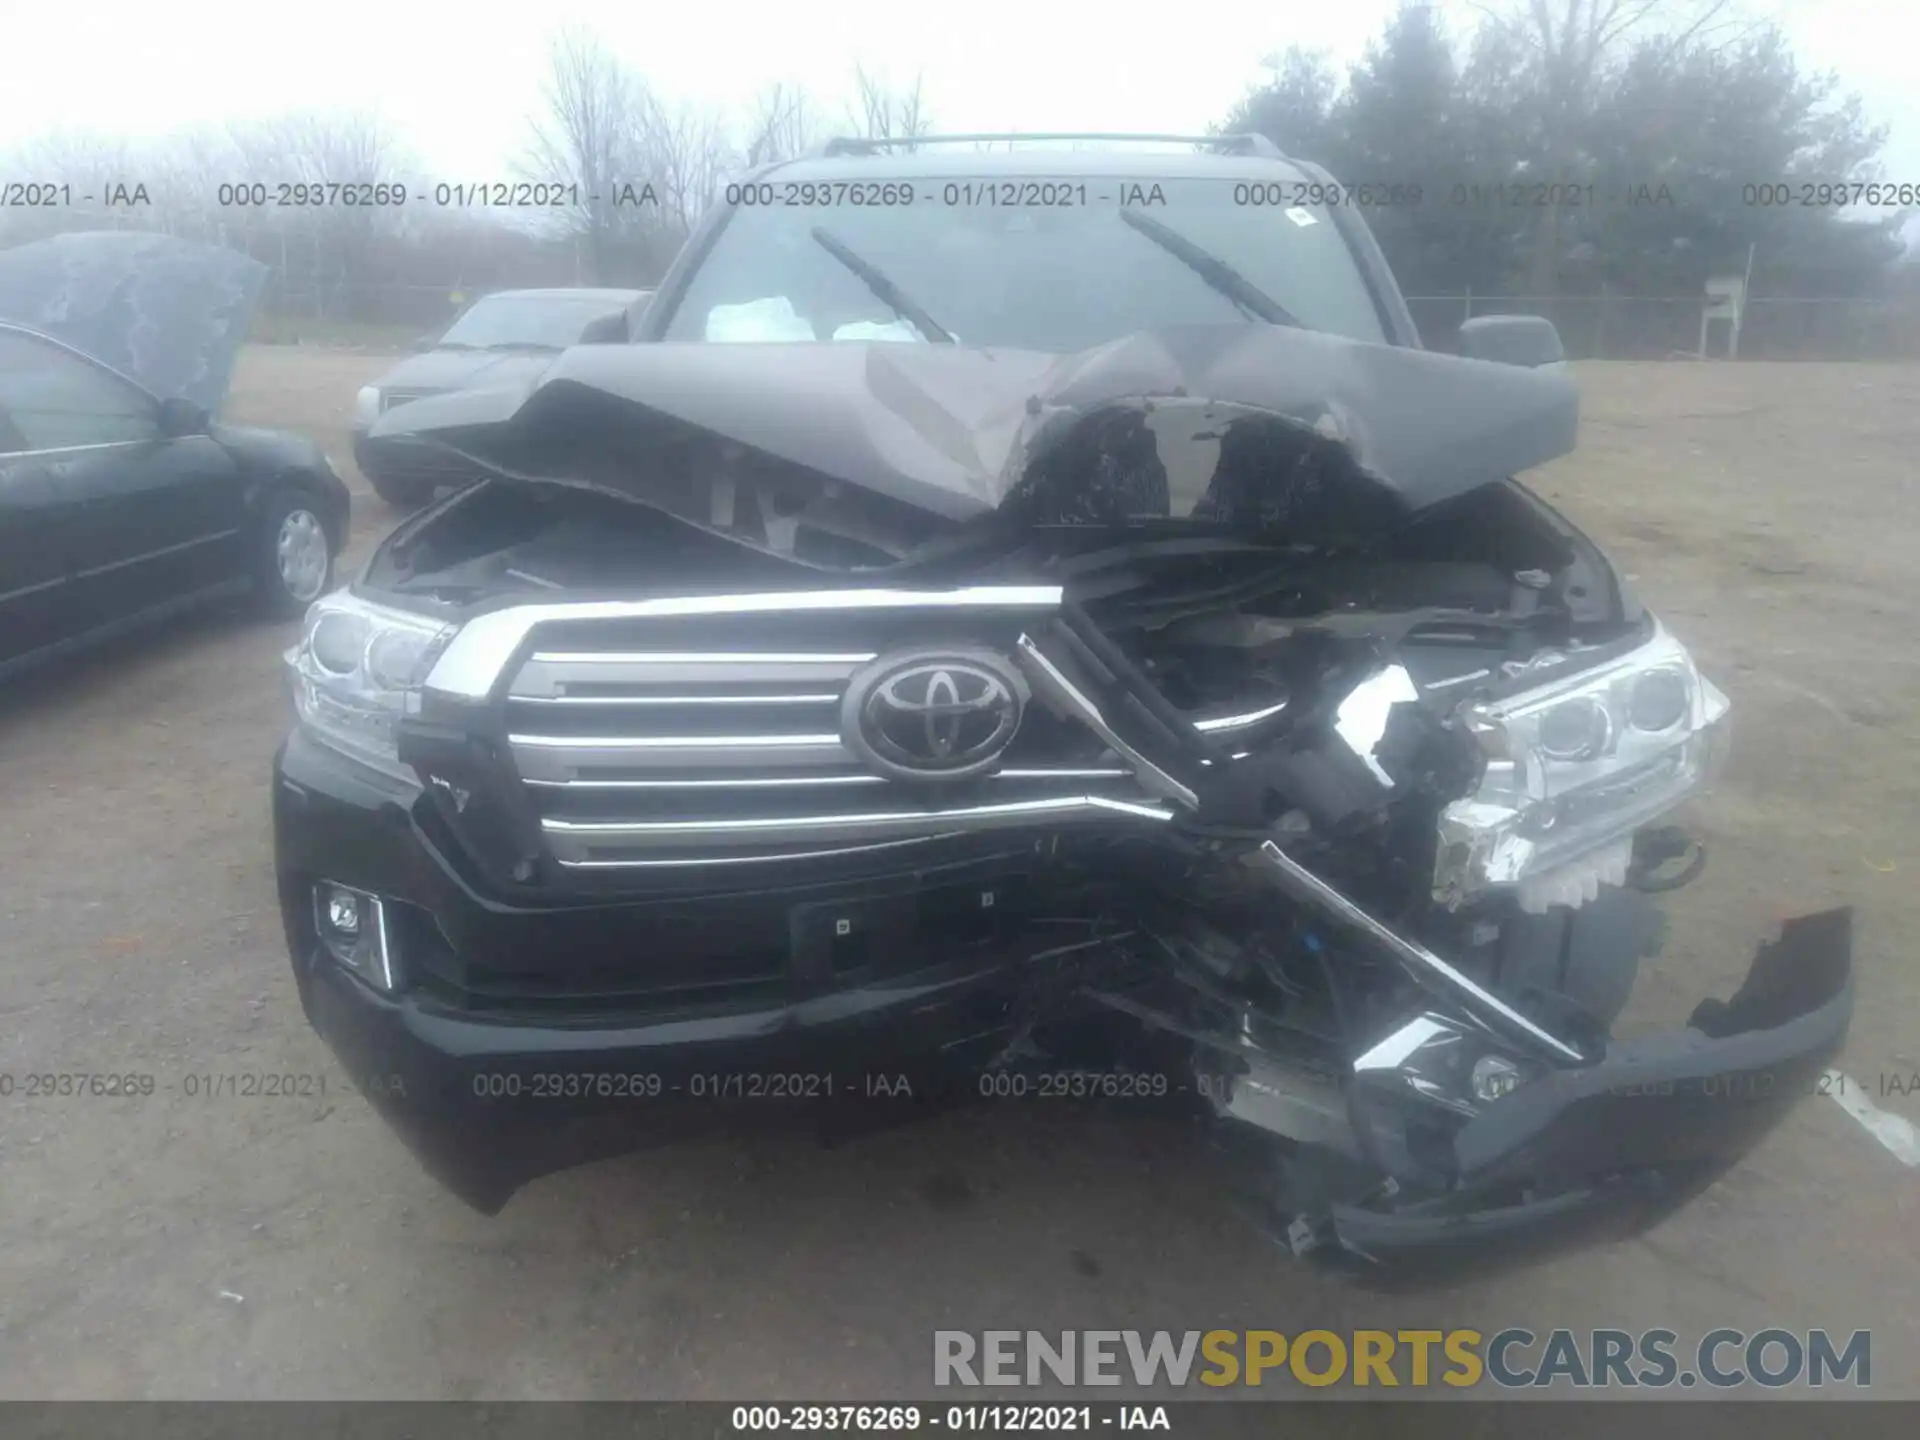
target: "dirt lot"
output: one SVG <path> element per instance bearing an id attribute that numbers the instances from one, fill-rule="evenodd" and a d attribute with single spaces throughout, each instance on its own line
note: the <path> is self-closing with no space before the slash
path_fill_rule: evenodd
<path id="1" fill-rule="evenodd" d="M 300 1014 L 283 955 L 270 869 L 266 766 L 287 721 L 276 661 L 291 632 L 219 616 L 84 662 L 0 697 L 0 1071 L 145 1072 L 163 1091 L 151 1099 L 0 1100 L 0 1397 L 863 1397 L 928 1391 L 933 1328 L 1480 1326 L 1671 1328 L 1689 1342 L 1715 1326 L 1872 1328 L 1875 1394 L 1920 1396 L 1920 1185 L 1832 1100 L 1812 1098 L 1729 1179 L 1646 1239 L 1445 1293 L 1381 1299 L 1293 1265 L 1229 1211 L 1186 1132 L 1170 1123 L 1009 1103 L 821 1152 L 809 1143 L 707 1143 L 542 1181 L 489 1221 L 442 1194 L 353 1093 Z M 1736 700 L 1737 760 L 1720 792 L 1695 808 L 1714 855 L 1704 879 L 1676 899 L 1670 956 L 1637 995 L 1634 1016 L 1676 1022 L 1702 993 L 1727 993 L 1763 929 L 1778 916 L 1842 900 L 1858 904 L 1862 1004 L 1842 1068 L 1867 1083 L 1920 1073 L 1919 929 L 1920 555 L 1913 458 L 1920 445 L 1920 369 L 1862 366 L 1584 366 L 1588 403 L 1582 452 L 1539 477 L 1543 490 L 1595 531 Z M 347 471 L 346 407 L 381 357 L 259 349 L 245 359 L 233 413 L 315 433 Z M 187 1075 L 325 1074 L 324 1099 L 186 1098 Z M 355 560 L 394 517 L 358 485 Z M 1920 1120 L 1920 1092 L 1877 1102 Z"/>

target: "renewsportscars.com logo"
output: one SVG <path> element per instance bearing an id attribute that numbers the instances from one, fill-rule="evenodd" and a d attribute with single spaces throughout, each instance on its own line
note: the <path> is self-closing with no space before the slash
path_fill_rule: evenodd
<path id="1" fill-rule="evenodd" d="M 1437 1384 L 1466 1389 L 1487 1382 L 1502 1388 L 1565 1386 L 1574 1389 L 1695 1387 L 1871 1385 L 1871 1333 L 1860 1329 L 1839 1342 L 1827 1331 L 1715 1329 L 1687 1347 L 1672 1330 L 1555 1329 L 1543 1336 L 1516 1326 L 1487 1335 L 1477 1330 L 1309 1330 L 1290 1335 L 1274 1330 L 1150 1331 L 934 1331 L 934 1384 L 939 1387 L 1105 1386 L 1260 1387 L 1264 1385 L 1422 1387 Z"/>

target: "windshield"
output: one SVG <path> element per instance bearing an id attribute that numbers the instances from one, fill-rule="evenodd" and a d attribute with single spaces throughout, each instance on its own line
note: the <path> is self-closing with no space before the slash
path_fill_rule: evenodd
<path id="1" fill-rule="evenodd" d="M 916 200 L 904 206 L 835 206 L 830 235 L 961 343 L 1071 353 L 1144 329 L 1197 324 L 1265 323 L 1180 252 L 1207 251 L 1306 327 L 1379 343 L 1385 338 L 1377 310 L 1346 244 L 1324 209 L 1239 204 L 1250 187 L 1212 178 L 1129 182 L 1110 179 L 973 179 L 911 181 Z M 843 339 L 925 341 L 926 334 L 814 234 L 823 222 L 818 208 L 743 205 L 732 214 L 693 277 L 664 334 L 667 340 L 774 341 Z M 1147 217 L 1188 243 L 1170 247 L 1122 220 L 1119 193 L 1126 190 L 1130 212 Z M 1036 190 L 1062 203 L 1029 205 L 1027 192 Z"/>
<path id="2" fill-rule="evenodd" d="M 578 342 L 587 323 L 622 308 L 618 301 L 604 296 L 553 296 L 501 295 L 480 299 L 442 336 L 439 345 L 484 348 L 528 346 L 540 348 L 563 349 Z"/>

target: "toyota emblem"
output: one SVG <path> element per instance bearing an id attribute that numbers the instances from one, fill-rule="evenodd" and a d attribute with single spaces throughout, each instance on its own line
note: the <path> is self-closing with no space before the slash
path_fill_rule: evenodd
<path id="1" fill-rule="evenodd" d="M 1029 693 L 1021 674 L 992 651 L 942 650 L 896 652 L 878 657 L 851 678 L 842 706 L 842 732 L 847 745 L 881 775 L 913 780 L 961 779 L 984 773 L 998 761 L 1017 731 Z"/>

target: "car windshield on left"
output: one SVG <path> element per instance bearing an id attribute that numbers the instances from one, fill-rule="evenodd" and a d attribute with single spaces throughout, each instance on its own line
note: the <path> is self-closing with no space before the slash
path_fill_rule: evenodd
<path id="1" fill-rule="evenodd" d="M 49 341 L 17 331 L 0 331 L 0 453 L 64 450 L 153 439 L 158 432 L 153 402 L 131 385 Z"/>
<path id="2" fill-rule="evenodd" d="M 563 349 L 578 342 L 588 323 L 620 307 L 604 297 L 501 295 L 479 300 L 443 335 L 439 343 L 447 347 L 488 349 L 517 347 Z"/>

